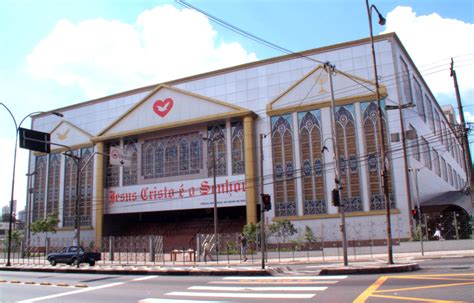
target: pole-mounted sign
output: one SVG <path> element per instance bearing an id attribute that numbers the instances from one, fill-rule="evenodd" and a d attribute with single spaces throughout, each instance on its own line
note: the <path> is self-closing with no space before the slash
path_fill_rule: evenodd
<path id="1" fill-rule="evenodd" d="M 50 134 L 38 131 L 23 128 L 19 128 L 19 137 L 20 141 L 19 144 L 20 148 L 28 149 L 31 150 L 44 153 L 50 153 Z"/>

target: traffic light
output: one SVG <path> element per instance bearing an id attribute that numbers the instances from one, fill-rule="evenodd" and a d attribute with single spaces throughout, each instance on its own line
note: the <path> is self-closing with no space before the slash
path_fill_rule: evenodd
<path id="1" fill-rule="evenodd" d="M 271 196 L 268 194 L 261 194 L 262 203 L 263 207 L 263 211 L 267 211 L 271 210 Z"/>
<path id="2" fill-rule="evenodd" d="M 340 199 L 339 190 L 337 189 L 333 189 L 332 192 L 332 202 L 333 206 L 338 207 L 340 206 Z"/>
<path id="3" fill-rule="evenodd" d="M 419 219 L 419 211 L 417 207 L 416 207 L 412 209 L 412 216 L 414 220 L 418 221 Z"/>

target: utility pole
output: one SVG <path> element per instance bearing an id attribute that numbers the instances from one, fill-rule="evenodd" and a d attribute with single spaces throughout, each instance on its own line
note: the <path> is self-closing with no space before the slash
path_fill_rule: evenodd
<path id="1" fill-rule="evenodd" d="M 332 112 L 331 114 L 332 134 L 333 150 L 335 165 L 335 188 L 338 192 L 340 198 L 341 196 L 341 188 L 339 176 L 339 171 L 340 167 L 339 162 L 339 150 L 336 143 L 337 131 L 336 133 L 335 110 L 335 102 L 332 76 L 335 71 L 335 66 L 330 64 L 329 62 L 325 62 L 324 66 L 329 78 L 331 98 L 331 108 Z M 341 219 L 341 225 L 340 227 L 342 236 L 343 256 L 344 262 L 344 266 L 348 266 L 347 238 L 346 231 L 344 203 L 343 204 L 344 199 L 341 199 L 342 203 L 338 206 Z"/>
<path id="2" fill-rule="evenodd" d="M 261 215 L 261 252 L 262 256 L 261 263 L 261 268 L 265 270 L 265 215 L 265 211 L 263 201 L 263 199 L 261 199 L 260 209 Z M 264 176 L 263 171 L 264 173 L 263 166 L 264 155 L 263 150 L 263 139 L 267 136 L 261 133 L 259 137 L 260 141 L 260 193 L 263 194 L 264 192 Z"/>
<path id="3" fill-rule="evenodd" d="M 464 161 L 466 173 L 466 182 L 467 186 L 470 186 L 471 180 L 471 171 L 472 167 L 471 166 L 472 160 L 470 154 L 470 150 L 468 142 L 467 131 L 466 125 L 464 117 L 463 108 L 460 95 L 459 90 L 457 79 L 456 72 L 453 67 L 454 62 L 452 57 L 451 59 L 450 77 L 453 77 L 454 84 L 457 102 L 459 115 L 462 129 L 461 134 L 462 138 L 462 144 L 464 156 Z"/>

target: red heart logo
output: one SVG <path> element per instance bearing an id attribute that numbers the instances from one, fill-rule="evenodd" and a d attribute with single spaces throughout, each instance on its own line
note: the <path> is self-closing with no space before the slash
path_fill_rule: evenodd
<path id="1" fill-rule="evenodd" d="M 163 101 L 161 100 L 154 101 L 156 102 L 153 105 L 153 109 L 156 114 L 163 118 L 164 117 L 166 116 L 173 107 L 174 103 L 172 99 L 170 98 L 168 98 Z"/>

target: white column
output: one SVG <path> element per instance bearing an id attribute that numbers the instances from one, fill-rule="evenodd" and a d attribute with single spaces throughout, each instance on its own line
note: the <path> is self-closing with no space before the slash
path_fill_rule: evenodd
<path id="1" fill-rule="evenodd" d="M 58 217 L 60 220 L 60 224 L 59 222 L 58 227 L 64 227 L 63 217 L 64 213 L 64 194 L 65 180 L 65 176 L 64 171 L 65 173 L 65 167 L 66 157 L 62 152 L 60 155 L 60 185 L 59 192 L 58 213 Z"/>
<path id="2" fill-rule="evenodd" d="M 366 154 L 365 150 L 364 133 L 364 129 L 362 121 L 363 117 L 361 110 L 360 103 L 354 103 L 355 117 L 356 126 L 357 146 L 357 156 L 359 160 L 358 162 L 360 173 L 359 171 L 360 179 L 359 184 L 360 188 L 361 196 L 363 207 L 363 211 L 370 211 L 370 198 L 368 184 L 369 181 L 368 176 L 368 168 L 367 157 L 360 157 Z"/>
<path id="3" fill-rule="evenodd" d="M 294 175 L 296 179 L 296 199 L 297 215 L 303 215 L 303 203 L 302 186 L 301 157 L 300 152 L 299 137 L 298 116 L 298 112 L 292 113 L 293 129 L 293 134 L 294 156 Z"/>
<path id="4" fill-rule="evenodd" d="M 227 175 L 230 176 L 232 175 L 232 134 L 231 123 L 230 121 L 226 121 L 225 128 L 226 126 L 226 155 L 227 171 Z"/>
<path id="5" fill-rule="evenodd" d="M 334 157 L 333 142 L 331 141 L 336 139 L 332 137 L 331 114 L 331 107 L 321 108 L 321 113 L 322 135 L 323 133 L 322 144 L 325 148 L 322 157 L 324 164 L 323 168 L 325 180 L 324 179 L 325 185 L 326 194 L 325 196 L 327 205 L 328 213 L 331 214 L 338 214 L 338 209 L 332 205 L 331 197 L 331 192 L 335 187 L 335 173 L 336 163 Z"/>

